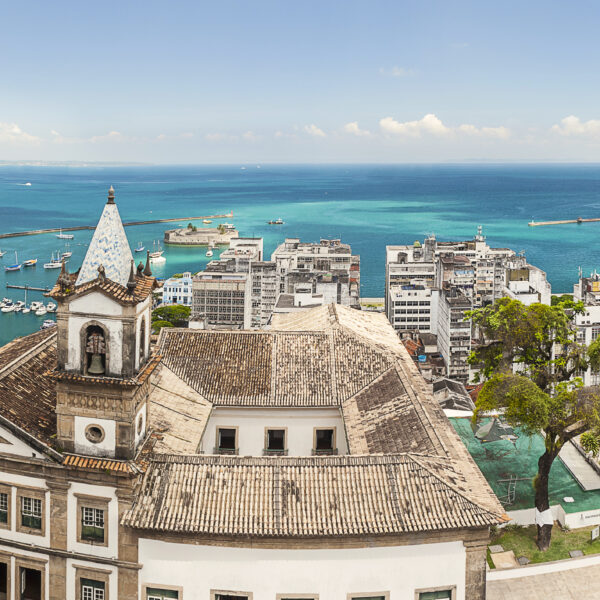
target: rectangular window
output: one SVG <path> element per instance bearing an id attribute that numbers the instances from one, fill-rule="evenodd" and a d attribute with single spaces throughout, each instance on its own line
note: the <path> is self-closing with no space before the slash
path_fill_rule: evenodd
<path id="1" fill-rule="evenodd" d="M 333 454 L 335 451 L 335 428 L 315 428 L 314 445 L 314 454 Z"/>
<path id="2" fill-rule="evenodd" d="M 104 542 L 105 535 L 104 518 L 104 510 L 98 508 L 82 507 L 81 539 L 86 541 L 102 543 Z"/>
<path id="3" fill-rule="evenodd" d="M 22 526 L 34 529 L 42 529 L 42 499 L 26 497 L 22 497 L 21 522 Z"/>
<path id="4" fill-rule="evenodd" d="M 452 592 L 451 588 L 446 590 L 441 590 L 426 592 L 420 592 L 418 596 L 418 600 L 452 600 Z"/>
<path id="5" fill-rule="evenodd" d="M 237 450 L 237 429 L 233 428 L 218 428 L 217 433 L 217 449 L 219 453 L 234 454 Z"/>
<path id="6" fill-rule="evenodd" d="M 8 493 L 2 492 L 0 495 L 0 523 L 8 523 Z"/>
<path id="7" fill-rule="evenodd" d="M 238 594 L 234 592 L 228 592 L 220 593 L 218 592 L 213 594 L 213 600 L 250 600 L 251 597 L 248 595 Z"/>
<path id="8" fill-rule="evenodd" d="M 266 446 L 265 450 L 269 452 L 278 453 L 284 453 L 286 449 L 286 429 L 267 429 L 266 438 Z"/>
<path id="9" fill-rule="evenodd" d="M 371 595 L 357 594 L 348 594 L 348 600 L 389 600 L 389 596 L 388 592 L 383 594 L 375 594 Z"/>
<path id="10" fill-rule="evenodd" d="M 105 600 L 105 586 L 104 582 L 89 579 L 81 578 L 81 600 Z"/>
<path id="11" fill-rule="evenodd" d="M 179 600 L 179 592 L 175 590 L 171 590 L 156 588 L 146 587 L 146 600 L 161 600 L 174 599 Z"/>

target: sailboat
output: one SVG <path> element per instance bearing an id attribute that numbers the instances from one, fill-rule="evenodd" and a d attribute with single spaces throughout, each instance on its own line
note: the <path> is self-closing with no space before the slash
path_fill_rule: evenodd
<path id="1" fill-rule="evenodd" d="M 134 250 L 136 252 L 141 252 L 145 250 L 145 248 L 142 242 L 140 241 L 137 246 Z"/>
<path id="2" fill-rule="evenodd" d="M 68 243 L 65 246 L 65 251 L 60 254 L 61 258 L 69 258 L 72 256 L 72 252 Z"/>
<path id="3" fill-rule="evenodd" d="M 160 242 L 153 241 L 153 251 L 149 253 L 149 256 L 151 261 L 155 261 L 164 260 L 163 255 L 164 250 L 161 249 Z"/>
<path id="4" fill-rule="evenodd" d="M 64 234 L 62 233 L 62 229 L 59 229 L 60 233 L 55 236 L 59 239 L 74 239 L 74 235 L 72 234 Z"/>
<path id="5" fill-rule="evenodd" d="M 37 263 L 37 258 L 33 259 L 29 259 L 24 261 L 23 264 L 24 267 L 32 267 L 36 265 Z"/>
<path id="6" fill-rule="evenodd" d="M 7 266 L 5 266 L 5 271 L 15 271 L 20 270 L 22 265 L 18 262 L 18 258 L 16 250 L 15 253 L 15 264 Z"/>
<path id="7" fill-rule="evenodd" d="M 0 258 L 4 256 L 6 253 L 6 251 L 1 251 L 0 249 Z"/>
<path id="8" fill-rule="evenodd" d="M 53 252 L 52 255 L 50 262 L 44 264 L 44 269 L 54 269 L 61 268 L 62 264 L 62 262 L 58 256 L 56 259 Z"/>

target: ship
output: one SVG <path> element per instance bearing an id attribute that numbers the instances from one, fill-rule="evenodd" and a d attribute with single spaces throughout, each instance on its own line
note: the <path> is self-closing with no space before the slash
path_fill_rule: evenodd
<path id="1" fill-rule="evenodd" d="M 272 225 L 283 225 L 284 223 L 280 216 L 279 218 L 270 220 L 267 223 L 267 224 Z"/>

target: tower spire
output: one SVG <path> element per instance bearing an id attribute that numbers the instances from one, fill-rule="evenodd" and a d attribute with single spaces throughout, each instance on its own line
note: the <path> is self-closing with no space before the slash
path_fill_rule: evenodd
<path id="1" fill-rule="evenodd" d="M 113 186 L 111 185 L 108 191 L 108 199 L 107 204 L 115 204 L 115 192 Z"/>
<path id="2" fill-rule="evenodd" d="M 133 294 L 134 291 L 136 286 L 135 271 L 135 262 L 132 258 L 131 263 L 131 270 L 129 279 L 126 286 L 130 294 Z"/>
<path id="3" fill-rule="evenodd" d="M 145 267 L 143 271 L 144 275 L 149 277 L 152 276 L 152 273 L 150 265 L 150 253 L 148 249 L 147 254 L 147 258 Z"/>

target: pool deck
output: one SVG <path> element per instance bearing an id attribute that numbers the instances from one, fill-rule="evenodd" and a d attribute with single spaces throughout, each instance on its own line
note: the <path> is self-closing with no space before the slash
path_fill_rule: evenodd
<path id="1" fill-rule="evenodd" d="M 585 459 L 574 445 L 570 441 L 560 450 L 559 457 L 565 466 L 572 475 L 578 482 L 584 491 L 600 490 L 600 475 Z"/>

